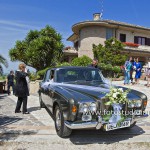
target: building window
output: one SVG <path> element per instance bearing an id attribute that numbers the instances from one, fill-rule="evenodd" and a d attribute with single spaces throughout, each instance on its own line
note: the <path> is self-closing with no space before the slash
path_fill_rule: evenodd
<path id="1" fill-rule="evenodd" d="M 106 40 L 107 40 L 113 37 L 113 29 L 110 28 L 106 28 Z"/>
<path id="2" fill-rule="evenodd" d="M 120 41 L 122 42 L 126 42 L 126 34 L 120 34 Z"/>
<path id="3" fill-rule="evenodd" d="M 149 38 L 135 36 L 134 39 L 134 43 L 142 45 L 146 45 L 146 41 L 148 40 L 145 40 Z"/>
<path id="4" fill-rule="evenodd" d="M 79 44 L 77 40 L 75 43 L 74 41 L 74 47 L 77 51 L 78 49 Z"/>

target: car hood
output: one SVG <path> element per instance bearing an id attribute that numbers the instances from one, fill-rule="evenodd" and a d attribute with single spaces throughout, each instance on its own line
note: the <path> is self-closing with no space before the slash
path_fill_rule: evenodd
<path id="1" fill-rule="evenodd" d="M 89 96 L 94 98 L 95 99 L 99 99 L 103 97 L 105 97 L 106 94 L 110 92 L 110 86 L 108 84 L 102 83 L 104 84 L 94 85 L 87 85 L 71 84 L 56 84 L 58 87 L 66 90 L 74 95 L 75 92 L 77 96 L 77 94 L 79 94 L 83 96 Z M 135 99 L 139 99 L 140 97 L 131 90 L 129 94 L 128 95 L 128 99 L 132 100 Z M 126 88 L 118 86 L 118 88 L 124 88 L 122 89 L 126 90 Z M 117 87 L 116 85 L 115 87 Z"/>

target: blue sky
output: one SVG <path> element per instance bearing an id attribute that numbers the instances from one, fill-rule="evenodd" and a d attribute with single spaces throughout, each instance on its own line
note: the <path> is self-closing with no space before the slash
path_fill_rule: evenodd
<path id="1" fill-rule="evenodd" d="M 62 35 L 64 44 L 67 46 L 73 44 L 65 40 L 73 33 L 71 29 L 72 25 L 81 21 L 89 20 L 93 20 L 93 13 L 101 12 L 102 8 L 102 0 L 0 0 L 0 53 L 7 59 L 9 63 L 9 67 L 4 69 L 5 73 L 12 69 L 16 71 L 18 63 L 10 62 L 8 54 L 9 49 L 15 45 L 15 40 L 23 40 L 28 32 L 32 30 L 44 28 L 46 25 L 50 25 L 56 29 Z M 125 22 L 129 23 L 143 26 L 150 27 L 150 7 L 149 9 L 150 4 L 150 0 L 103 0 L 103 19 L 107 19 Z"/>

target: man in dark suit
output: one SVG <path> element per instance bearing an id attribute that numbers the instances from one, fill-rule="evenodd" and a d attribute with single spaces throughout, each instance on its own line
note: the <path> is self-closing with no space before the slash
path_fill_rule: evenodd
<path id="1" fill-rule="evenodd" d="M 27 112 L 27 98 L 29 95 L 29 91 L 27 79 L 26 79 L 28 75 L 28 73 L 27 73 L 25 64 L 20 64 L 19 66 L 19 70 L 15 72 L 17 73 L 15 74 L 16 82 L 15 94 L 18 98 L 17 104 L 16 106 L 15 113 L 19 113 L 21 112 L 20 109 L 23 102 L 23 114 L 29 114 L 29 112 Z"/>
<path id="2" fill-rule="evenodd" d="M 88 67 L 92 67 L 100 69 L 98 66 L 98 61 L 95 57 L 92 61 L 92 64 L 88 65 Z"/>
<path id="3" fill-rule="evenodd" d="M 9 96 L 10 94 L 10 87 L 12 87 L 13 91 L 13 95 L 14 93 L 14 71 L 10 71 L 10 73 L 7 77 L 6 83 L 7 85 L 7 92 Z"/>

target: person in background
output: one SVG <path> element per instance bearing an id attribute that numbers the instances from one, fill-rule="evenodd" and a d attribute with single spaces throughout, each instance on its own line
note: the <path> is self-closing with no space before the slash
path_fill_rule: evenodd
<path id="1" fill-rule="evenodd" d="M 136 83 L 135 82 L 136 69 L 136 65 L 135 67 L 136 63 L 136 58 L 134 58 L 134 60 L 132 64 L 132 84 Z"/>
<path id="2" fill-rule="evenodd" d="M 92 67 L 97 68 L 99 69 L 98 65 L 98 61 L 95 57 L 92 61 L 93 62 L 89 65 L 88 66 L 88 67 Z"/>
<path id="3" fill-rule="evenodd" d="M 130 71 L 130 82 L 133 84 L 134 77 L 133 79 L 134 68 L 133 65 L 134 67 L 134 62 L 132 57 L 130 57 L 131 61 L 130 61 L 132 65 Z"/>
<path id="4" fill-rule="evenodd" d="M 130 84 L 130 72 L 132 68 L 132 64 L 131 60 L 132 62 L 132 57 L 130 57 L 129 60 L 126 61 L 124 67 L 125 68 L 124 72 L 125 76 L 124 85 L 126 84 Z"/>
<path id="5" fill-rule="evenodd" d="M 22 103 L 23 103 L 23 109 L 22 113 L 25 114 L 29 114 L 29 112 L 27 112 L 27 98 L 29 95 L 29 91 L 27 78 L 28 74 L 27 72 L 26 65 L 22 63 L 19 66 L 19 70 L 16 71 L 15 75 L 16 83 L 16 87 L 15 94 L 18 98 L 17 104 L 16 106 L 15 113 L 19 113 L 22 111 L 20 111 Z"/>
<path id="6" fill-rule="evenodd" d="M 139 84 L 139 80 L 141 76 L 141 70 L 142 68 L 141 63 L 140 63 L 138 58 L 137 57 L 135 65 L 136 69 L 135 80 L 135 84 Z"/>
<path id="7" fill-rule="evenodd" d="M 145 86 L 150 87 L 150 62 L 148 62 L 146 68 L 146 73 L 147 81 L 147 85 Z"/>
<path id="8" fill-rule="evenodd" d="M 11 70 L 9 75 L 8 75 L 6 80 L 7 88 L 7 92 L 9 96 L 10 94 L 10 87 L 12 87 L 13 93 L 14 95 L 14 72 L 15 71 Z"/>

